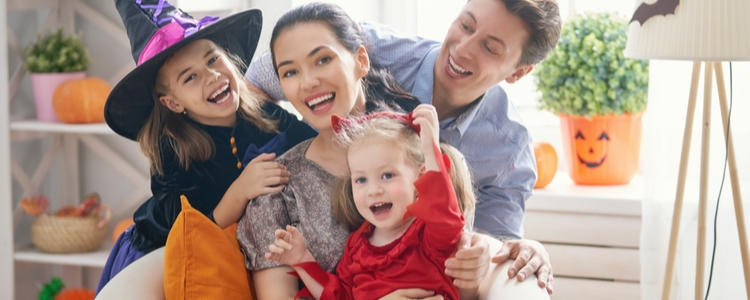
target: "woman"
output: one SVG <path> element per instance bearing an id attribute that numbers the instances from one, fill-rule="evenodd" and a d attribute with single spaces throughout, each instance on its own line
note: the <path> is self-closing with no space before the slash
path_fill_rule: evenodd
<path id="1" fill-rule="evenodd" d="M 265 259 L 266 248 L 274 239 L 274 230 L 291 225 L 297 225 L 307 238 L 308 247 L 324 270 L 332 271 L 341 256 L 348 230 L 334 221 L 330 212 L 330 196 L 333 191 L 331 186 L 321 185 L 346 172 L 345 149 L 334 143 L 330 115 L 361 115 L 378 106 L 373 103 L 389 103 L 388 99 L 401 99 L 400 103 L 408 103 L 414 97 L 394 89 L 389 93 L 374 95 L 366 91 L 374 81 L 389 84 L 392 80 L 372 79 L 383 72 L 370 71 L 370 61 L 357 25 L 339 7 L 329 4 L 313 3 L 293 9 L 280 18 L 272 32 L 271 45 L 274 65 L 285 95 L 310 125 L 319 130 L 318 137 L 301 143 L 277 160 L 286 166 L 293 175 L 283 192 L 262 196 L 249 203 L 245 215 L 238 226 L 238 236 L 247 256 L 248 268 L 252 270 L 257 294 L 261 298 L 293 298 L 298 290 L 297 279 L 287 274 L 293 269 Z M 446 272 L 451 277 L 473 279 L 481 282 L 482 272 L 453 273 L 449 268 Z M 472 259 L 474 264 L 479 265 L 489 260 L 488 255 Z M 428 297 L 432 291 L 419 291 L 423 294 L 414 297 Z M 486 241 L 483 246 L 479 252 L 487 253 Z M 466 287 L 476 289 L 476 285 Z M 401 295 L 405 291 L 396 291 Z"/>
<path id="2" fill-rule="evenodd" d="M 523 236 L 523 221 L 525 202 L 532 193 L 536 173 L 530 135 L 509 97 L 498 83 L 502 81 L 513 83 L 529 73 L 555 46 L 560 35 L 560 14 L 556 0 L 468 0 L 451 25 L 442 43 L 417 36 L 405 35 L 381 25 L 362 22 L 358 24 L 370 44 L 371 61 L 387 69 L 402 87 L 417 97 L 422 103 L 435 105 L 440 121 L 441 139 L 459 149 L 466 157 L 471 168 L 478 199 L 476 213 L 475 229 L 504 241 L 503 248 L 492 261 L 502 262 L 509 258 L 518 258 L 508 275 L 521 281 L 533 274 L 538 275 L 538 284 L 552 292 L 552 267 L 544 247 L 536 241 L 519 239 Z M 276 78 L 270 56 L 267 52 L 255 59 L 248 70 L 247 78 L 275 99 L 283 99 L 284 95 Z"/>

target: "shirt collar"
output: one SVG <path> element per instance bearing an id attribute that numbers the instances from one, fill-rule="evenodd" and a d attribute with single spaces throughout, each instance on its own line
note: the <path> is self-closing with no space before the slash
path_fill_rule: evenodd
<path id="1" fill-rule="evenodd" d="M 469 105 L 464 112 L 457 116 L 457 117 L 446 119 L 440 122 L 441 129 L 446 130 L 451 130 L 458 129 L 461 136 L 465 132 L 472 123 L 478 112 L 478 108 L 486 95 L 483 95 L 471 103 Z"/>

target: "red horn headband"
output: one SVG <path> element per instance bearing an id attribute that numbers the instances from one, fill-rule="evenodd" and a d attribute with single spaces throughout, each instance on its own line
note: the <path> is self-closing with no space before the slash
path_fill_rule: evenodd
<path id="1" fill-rule="evenodd" d="M 420 130 L 420 126 L 413 124 L 414 117 L 413 119 L 412 113 L 406 114 L 387 111 L 382 112 L 377 112 L 373 113 L 363 116 L 355 118 L 350 119 L 346 118 L 342 118 L 337 115 L 332 115 L 331 120 L 333 129 L 335 133 L 340 133 L 341 129 L 345 126 L 349 124 L 360 124 L 371 119 L 376 118 L 390 118 L 398 121 L 402 123 L 407 125 L 419 134 Z"/>

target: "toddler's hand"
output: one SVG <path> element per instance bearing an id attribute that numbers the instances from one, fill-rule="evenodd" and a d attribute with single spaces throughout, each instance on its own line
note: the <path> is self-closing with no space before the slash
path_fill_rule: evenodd
<path id="1" fill-rule="evenodd" d="M 437 167 L 436 156 L 434 146 L 438 144 L 439 140 L 439 132 L 437 112 L 433 105 L 421 104 L 413 110 L 412 115 L 414 119 L 413 124 L 421 126 L 420 127 L 421 150 L 425 157 L 425 163 L 428 170 L 439 171 L 439 167 Z"/>
<path id="2" fill-rule="evenodd" d="M 295 227 L 287 225 L 286 230 L 278 229 L 275 232 L 275 239 L 274 244 L 269 245 L 270 252 L 265 254 L 266 259 L 272 260 L 290 266 L 307 261 L 313 261 L 314 259 L 306 247 L 305 241 L 303 236 Z"/>
<path id="3" fill-rule="evenodd" d="M 423 150 L 430 150 L 431 153 L 433 149 L 433 143 L 438 144 L 439 134 L 438 119 L 436 110 L 435 110 L 434 106 L 426 104 L 422 104 L 413 109 L 412 115 L 414 119 L 413 124 L 420 126 L 420 132 L 419 132 L 422 143 Z"/>
<path id="4" fill-rule="evenodd" d="M 289 182 L 290 173 L 284 165 L 273 161 L 275 157 L 275 153 L 263 153 L 249 162 L 236 181 L 240 182 L 243 194 L 249 201 L 261 195 L 282 191 L 285 184 Z"/>

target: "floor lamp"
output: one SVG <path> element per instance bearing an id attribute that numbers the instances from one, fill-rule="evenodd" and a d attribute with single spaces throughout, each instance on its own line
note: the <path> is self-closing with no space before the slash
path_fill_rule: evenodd
<path id="1" fill-rule="evenodd" d="M 695 285 L 695 300 L 703 299 L 705 291 L 706 224 L 708 197 L 708 165 L 712 86 L 715 74 L 725 135 L 728 146 L 728 163 L 743 266 L 746 294 L 750 300 L 750 261 L 745 220 L 731 132 L 727 127 L 728 107 L 721 61 L 750 61 L 750 0 L 636 0 L 636 10 L 630 24 L 625 56 L 633 58 L 694 61 L 679 171 L 662 294 L 662 300 L 670 300 L 678 240 L 693 123 L 701 66 L 704 65 L 704 91 L 698 226 L 697 257 Z"/>

